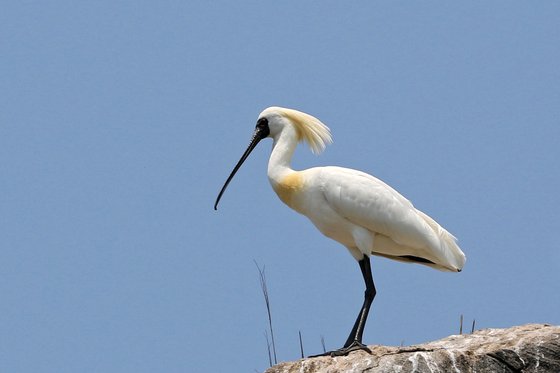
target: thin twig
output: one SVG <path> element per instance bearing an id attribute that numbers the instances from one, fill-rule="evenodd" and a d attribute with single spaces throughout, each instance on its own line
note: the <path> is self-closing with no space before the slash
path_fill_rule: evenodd
<path id="1" fill-rule="evenodd" d="M 323 350 L 324 353 L 326 353 L 326 349 L 324 337 L 325 336 L 321 335 L 321 343 Z"/>
<path id="2" fill-rule="evenodd" d="M 460 329 L 459 334 L 462 335 L 463 327 L 463 314 L 461 314 L 460 317 Z"/>
<path id="3" fill-rule="evenodd" d="M 254 262 L 259 272 L 260 282 L 267 310 L 269 325 L 270 334 L 271 336 L 272 348 L 274 359 L 274 364 L 277 364 L 277 360 L 274 335 L 272 325 L 271 310 L 269 296 L 266 281 L 265 270 L 265 266 L 261 269 L 255 259 Z"/>
<path id="4" fill-rule="evenodd" d="M 304 352 L 303 347 L 302 336 L 301 331 L 298 331 L 299 335 L 299 341 L 300 345 L 301 357 L 303 360 L 304 356 Z"/>
<path id="5" fill-rule="evenodd" d="M 475 329 L 475 324 L 476 320 L 474 319 L 473 319 L 471 331 L 471 335 L 474 331 Z"/>
<path id="6" fill-rule="evenodd" d="M 273 364 L 272 363 L 271 346 L 266 330 L 265 330 L 264 334 L 267 346 L 268 355 L 269 361 L 269 365 L 271 368 Z"/>

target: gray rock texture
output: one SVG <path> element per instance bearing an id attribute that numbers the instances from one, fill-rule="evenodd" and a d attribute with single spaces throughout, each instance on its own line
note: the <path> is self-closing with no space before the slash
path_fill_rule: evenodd
<path id="1" fill-rule="evenodd" d="M 467 335 L 453 335 L 437 341 L 406 347 L 395 347 L 371 345 L 372 354 L 362 351 L 357 351 L 342 357 L 316 357 L 281 363 L 268 369 L 265 373 L 366 372 L 370 373 L 387 372 L 403 373 L 414 372 L 420 373 L 453 372 L 458 373 L 475 372 L 479 373 L 514 372 L 549 372 L 560 373 L 560 327 L 546 324 L 529 324 L 505 329 L 483 329 Z"/>

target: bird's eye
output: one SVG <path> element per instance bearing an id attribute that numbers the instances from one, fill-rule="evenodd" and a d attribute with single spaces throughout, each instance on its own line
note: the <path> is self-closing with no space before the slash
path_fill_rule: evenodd
<path id="1" fill-rule="evenodd" d="M 261 128 L 266 127 L 268 126 L 268 122 L 267 118 L 263 118 L 265 117 L 258 119 L 256 126 L 256 127 Z"/>

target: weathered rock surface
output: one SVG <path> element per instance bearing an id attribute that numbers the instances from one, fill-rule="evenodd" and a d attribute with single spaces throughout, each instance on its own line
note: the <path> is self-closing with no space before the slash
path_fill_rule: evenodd
<path id="1" fill-rule="evenodd" d="M 449 372 L 461 373 L 472 372 L 482 373 L 511 372 L 549 372 L 560 373 L 560 327 L 544 324 L 530 324 L 506 329 L 483 329 L 467 335 L 453 335 L 437 341 L 408 347 L 370 346 L 372 354 L 359 350 L 343 357 L 320 357 L 303 359 L 292 362 L 285 362 L 269 368 L 265 373 L 305 373 L 366 372 L 370 373 L 385 372 L 405 373 L 412 372 L 422 373 Z"/>

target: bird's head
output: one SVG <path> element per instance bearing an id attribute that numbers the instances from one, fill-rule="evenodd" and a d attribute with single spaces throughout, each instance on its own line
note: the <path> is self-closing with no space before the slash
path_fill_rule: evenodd
<path id="1" fill-rule="evenodd" d="M 286 128 L 290 127 L 294 129 L 298 140 L 307 142 L 313 153 L 318 154 L 322 152 L 328 143 L 333 142 L 329 128 L 316 118 L 308 114 L 296 110 L 278 107 L 270 107 L 261 112 L 258 118 L 254 132 L 249 145 L 244 153 L 232 171 L 222 188 L 215 202 L 214 209 L 217 210 L 217 205 L 229 183 L 243 163 L 248 157 L 251 152 L 262 139 L 269 137 L 276 139 Z"/>
<path id="2" fill-rule="evenodd" d="M 285 128 L 290 126 L 295 129 L 297 135 L 298 141 L 305 141 L 310 147 L 313 153 L 318 154 L 323 151 L 327 144 L 333 143 L 329 128 L 318 119 L 310 115 L 297 110 L 279 107 L 269 107 L 260 114 L 257 122 L 257 126 L 264 123 L 268 125 L 269 132 L 268 137 L 276 138 Z"/>

